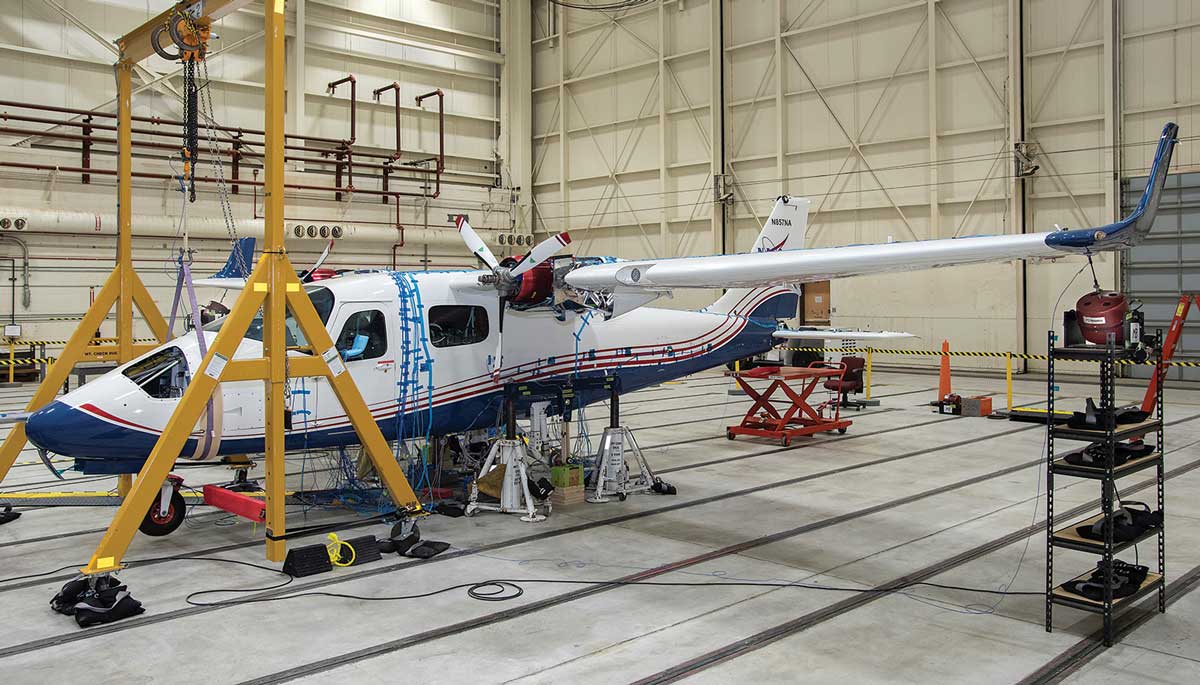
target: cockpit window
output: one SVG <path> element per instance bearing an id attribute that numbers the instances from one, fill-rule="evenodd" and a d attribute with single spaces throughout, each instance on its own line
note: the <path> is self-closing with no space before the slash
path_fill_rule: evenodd
<path id="1" fill-rule="evenodd" d="M 151 397 L 164 399 L 181 397 L 188 381 L 188 370 L 185 356 L 179 348 L 173 346 L 161 350 L 128 366 L 121 372 Z"/>
<path id="2" fill-rule="evenodd" d="M 306 290 L 322 323 L 327 324 L 335 302 L 333 293 L 326 287 L 318 287 Z M 308 344 L 297 322 L 289 309 L 285 320 L 286 338 L 286 346 L 304 346 Z M 263 318 L 261 310 L 251 322 L 244 337 L 261 342 L 263 338 Z M 205 331 L 219 331 L 227 316 L 203 326 Z"/>

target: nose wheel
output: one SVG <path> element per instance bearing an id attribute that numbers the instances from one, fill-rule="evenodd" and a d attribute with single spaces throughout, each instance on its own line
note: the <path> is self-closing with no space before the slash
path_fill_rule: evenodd
<path id="1" fill-rule="evenodd" d="M 186 514 L 186 503 L 182 494 L 173 487 L 165 509 L 163 508 L 161 499 L 155 499 L 139 527 L 140 531 L 147 536 L 156 537 L 165 536 L 175 531 L 182 523 Z"/>

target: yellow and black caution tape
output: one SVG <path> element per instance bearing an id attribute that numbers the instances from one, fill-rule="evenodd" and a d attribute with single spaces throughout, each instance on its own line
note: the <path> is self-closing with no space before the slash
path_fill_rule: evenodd
<path id="1" fill-rule="evenodd" d="M 795 351 L 851 353 L 866 353 L 890 355 L 917 356 L 929 356 L 974 357 L 1046 361 L 1049 357 L 1045 355 L 1007 352 L 973 351 L 949 351 L 875 348 L 796 347 L 782 347 L 781 349 Z M 1165 364 L 1169 366 L 1192 367 L 1200 367 L 1200 362 L 1188 361 L 1170 361 Z M 1156 363 L 1151 360 L 1140 362 L 1132 360 L 1118 360 L 1116 364 L 1127 365 L 1147 365 L 1152 366 Z M 1056 361 L 1080 361 L 1095 362 L 1100 360 L 1085 360 L 1056 358 Z"/>
<path id="2" fill-rule="evenodd" d="M 33 345 L 66 345 L 69 341 L 64 339 L 60 340 L 26 339 L 21 338 L 12 341 L 13 344 L 22 346 Z M 89 345 L 116 343 L 120 339 L 111 337 L 103 338 L 92 338 L 88 340 Z M 133 341 L 139 343 L 158 342 L 157 338 L 138 338 Z"/>
<path id="3" fill-rule="evenodd" d="M 45 358 L 18 358 L 11 360 L 4 358 L 0 358 L 0 366 L 27 366 L 37 364 L 50 364 L 55 362 L 57 358 L 51 357 Z"/>

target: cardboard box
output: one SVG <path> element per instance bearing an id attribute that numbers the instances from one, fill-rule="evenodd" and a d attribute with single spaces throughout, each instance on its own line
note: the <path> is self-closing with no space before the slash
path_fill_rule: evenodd
<path id="1" fill-rule="evenodd" d="M 830 281 L 822 281 L 803 284 L 803 316 L 805 324 L 828 324 L 830 320 Z"/>

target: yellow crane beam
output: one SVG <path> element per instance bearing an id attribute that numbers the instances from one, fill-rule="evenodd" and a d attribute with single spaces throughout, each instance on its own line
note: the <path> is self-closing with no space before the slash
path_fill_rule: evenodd
<path id="1" fill-rule="evenodd" d="M 253 0 L 195 0 L 184 2 L 178 2 L 152 19 L 119 38 L 116 43 L 122 55 L 122 60 L 132 64 L 142 61 L 154 52 L 151 41 L 153 32 L 157 27 L 165 25 L 181 13 L 198 4 L 202 7 L 202 16 L 208 17 L 213 22 L 251 4 Z M 267 5 L 274 0 L 266 0 Z"/>

